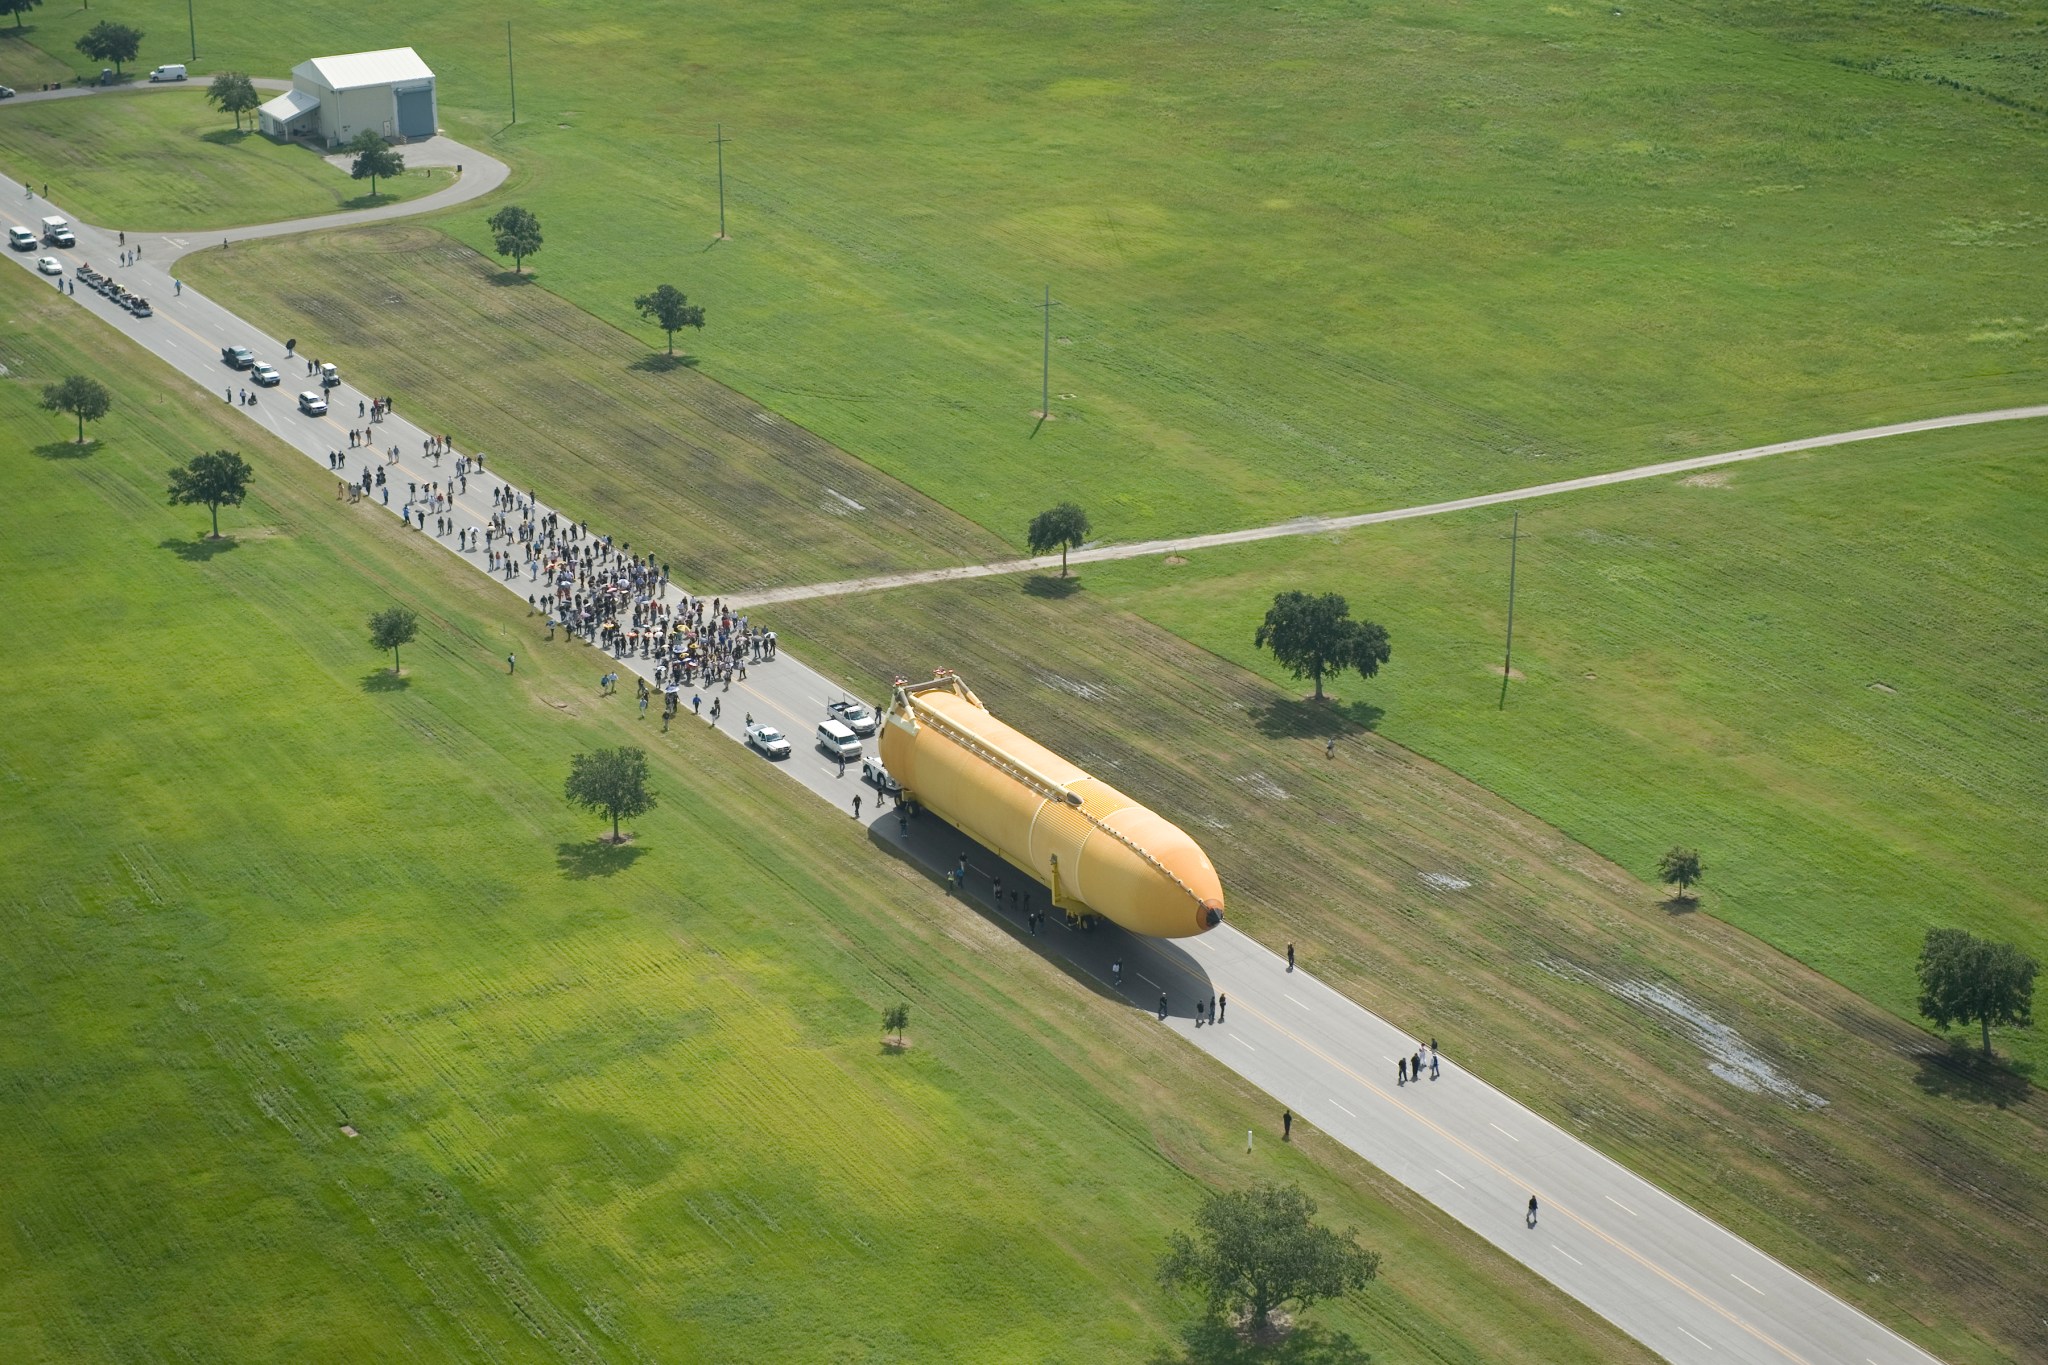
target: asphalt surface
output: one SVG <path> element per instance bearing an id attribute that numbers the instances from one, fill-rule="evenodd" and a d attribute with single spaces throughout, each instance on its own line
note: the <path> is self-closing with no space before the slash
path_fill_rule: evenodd
<path id="1" fill-rule="evenodd" d="M 1026 912 L 1045 908 L 1045 890 L 928 814 L 909 820 L 877 805 L 878 793 L 814 746 L 815 727 L 842 686 L 786 654 L 726 686 L 700 691 L 704 708 L 720 703 L 719 730 L 737 741 L 747 713 L 776 722 L 795 744 L 780 771 L 852 819 L 856 794 L 875 849 L 919 867 L 936 885 L 963 854 L 969 866 L 959 909 L 1004 924 L 1020 949 L 1041 953 L 1101 994 L 1150 1014 L 1276 1099 L 1270 1122 L 1250 1137 L 1255 1147 L 1278 1141 L 1282 1105 L 1295 1112 L 1294 1142 L 1336 1141 L 1379 1167 L 1669 1360 L 1703 1365 L 1758 1361 L 1887 1365 L 1933 1359 L 1869 1318 L 1688 1209 L 1457 1066 L 1455 1040 L 1447 1040 L 1440 1079 L 1396 1085 L 1394 1061 L 1419 1043 L 1317 981 L 1309 945 L 1298 968 L 1227 925 L 1191 941 L 1145 940 L 1109 926 L 1082 932 L 1050 916 L 1043 933 L 1027 931 Z M 284 373 L 285 383 L 236 413 L 324 465 L 329 450 L 348 452 L 348 477 L 360 474 L 366 451 L 347 451 L 347 434 L 367 396 L 346 383 L 331 393 L 332 415 L 311 418 L 296 411 L 291 394 L 305 386 L 304 361 L 285 358 L 283 345 L 191 289 L 177 296 L 165 265 L 145 239 L 145 261 L 123 268 L 115 234 L 74 222 L 77 248 L 6 254 L 29 271 L 40 254 L 94 264 L 152 300 L 158 315 L 139 320 L 83 288 L 74 303 L 133 339 L 207 392 L 242 389 L 249 380 L 220 361 L 221 347 L 243 344 Z M 396 395 L 398 412 L 374 427 L 377 444 L 402 452 L 386 474 L 392 485 L 452 479 L 452 458 L 435 463 L 421 454 L 425 432 L 404 417 L 405 395 Z M 626 674 L 616 705 L 634 706 L 632 676 L 651 676 L 651 660 L 620 660 L 561 635 L 548 642 L 539 616 L 514 651 L 583 650 L 593 693 L 607 670 Z M 455 514 L 461 526 L 484 525 L 498 477 L 473 473 Z M 486 569 L 485 554 L 456 551 L 453 539 L 417 531 L 422 543 Z M 1221 1025 L 1198 1024 L 1195 1001 L 1228 996 Z M 402 494 L 390 504 L 336 508 L 343 515 L 396 515 Z M 503 586 L 522 601 L 542 589 L 523 575 Z M 64 208 L 35 199 L 21 214 L 29 221 Z M 677 724 L 713 724 L 691 714 L 686 692 Z M 300 357 L 318 357 L 318 338 L 301 338 Z M 1533 1193 L 1541 1206 L 1533 1226 L 1524 1214 Z M 659 728 L 658 704 L 643 723 Z"/>
<path id="2" fill-rule="evenodd" d="M 1897 435 L 2048 416 L 2047 404 L 1922 419 L 1650 464 L 1607 473 L 1411 507 L 1332 517 L 1309 516 L 1269 525 L 1194 536 L 1125 543 L 1088 545 L 1070 552 L 1065 563 L 1082 564 L 1181 553 L 1282 538 L 1322 534 L 1395 521 L 1426 517 L 1695 471 L 1787 453 L 1869 441 Z M 1060 569 L 1062 556 L 1047 555 L 738 593 L 730 599 L 744 609 L 784 602 L 879 591 L 908 586 Z"/>

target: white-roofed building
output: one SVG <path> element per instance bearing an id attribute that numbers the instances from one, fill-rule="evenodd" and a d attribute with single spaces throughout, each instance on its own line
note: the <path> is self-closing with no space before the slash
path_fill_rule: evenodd
<path id="1" fill-rule="evenodd" d="M 346 143 L 367 129 L 394 141 L 434 136 L 439 129 L 434 75 L 411 47 L 315 58 L 293 68 L 293 88 L 259 108 L 259 125 L 266 134 L 283 139 L 313 138 L 330 147 Z"/>

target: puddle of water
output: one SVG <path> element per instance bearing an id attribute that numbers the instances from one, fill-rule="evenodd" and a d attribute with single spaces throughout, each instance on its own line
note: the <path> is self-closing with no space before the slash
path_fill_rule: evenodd
<path id="1" fill-rule="evenodd" d="M 1102 701 L 1112 696 L 1111 690 L 1105 687 L 1075 680 L 1051 672 L 1036 672 L 1035 677 L 1046 686 L 1083 700 Z"/>
<path id="2" fill-rule="evenodd" d="M 1282 801 L 1290 799 L 1290 794 L 1285 789 L 1261 772 L 1255 772 L 1232 780 L 1237 784 L 1246 787 L 1269 800 Z"/>
<path id="3" fill-rule="evenodd" d="M 1800 1087 L 1745 1041 L 1735 1029 L 1723 1023 L 1671 986 L 1637 979 L 1610 981 L 1571 964 L 1548 961 L 1540 964 L 1556 974 L 1588 981 L 1672 1025 L 1705 1055 L 1709 1072 L 1725 1082 L 1749 1093 L 1770 1095 L 1801 1108 L 1815 1109 L 1828 1105 L 1826 1098 Z"/>

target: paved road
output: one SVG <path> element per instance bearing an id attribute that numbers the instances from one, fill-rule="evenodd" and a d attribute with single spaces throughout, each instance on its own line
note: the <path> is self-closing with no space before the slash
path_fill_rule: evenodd
<path id="1" fill-rule="evenodd" d="M 826 700 L 842 695 L 841 685 L 786 655 L 703 697 L 721 701 L 720 730 L 735 739 L 747 712 L 778 722 L 797 743 L 781 771 L 850 817 L 858 793 L 876 851 L 910 861 L 934 881 L 964 853 L 971 867 L 959 912 L 986 915 L 1103 995 L 1152 1013 L 1166 996 L 1162 1022 L 1276 1098 L 1274 1121 L 1256 1140 L 1273 1142 L 1282 1103 L 1299 1114 L 1296 1141 L 1335 1140 L 1381 1168 L 1671 1361 L 1705 1365 L 1760 1361 L 1816 1365 L 1890 1365 L 1932 1358 L 1457 1067 L 1448 1054 L 1442 1080 L 1394 1086 L 1392 1061 L 1416 1042 L 1228 926 L 1186 943 L 1137 938 L 1111 926 L 1082 933 L 1053 920 L 1042 935 L 1026 934 L 1022 874 L 929 815 L 908 822 L 875 807 L 876 794 L 809 743 Z M 284 359 L 282 345 L 190 289 L 177 298 L 156 258 L 122 269 L 112 232 L 79 225 L 79 247 L 60 257 L 100 263 L 158 302 L 158 316 L 140 321 L 85 290 L 75 303 L 135 340 L 208 392 L 247 383 L 218 360 L 222 345 L 245 344 L 286 374 L 287 386 L 236 412 L 324 465 L 329 450 L 344 449 L 361 394 L 347 384 L 333 392 L 334 416 L 299 415 L 289 395 L 303 384 L 303 365 Z M 450 477 L 419 454 L 425 433 L 400 415 L 376 425 L 377 442 L 403 454 L 387 472 L 395 487 Z M 635 708 L 630 682 L 608 702 L 594 702 L 600 673 L 651 674 L 645 660 L 617 661 L 582 643 L 541 641 L 539 629 L 515 648 L 584 651 L 593 704 Z M 457 516 L 464 525 L 484 524 L 497 476 L 473 475 Z M 1203 1028 L 1194 1018 L 1194 1001 L 1228 994 L 1225 1023 Z M 337 502 L 336 515 L 393 515 L 379 503 L 351 508 Z M 1541 1220 L 1527 1227 L 1522 1212 L 1531 1192 L 1541 1200 Z M 521 599 L 540 591 L 536 583 L 497 581 Z M 421 545 L 456 554 L 452 541 L 421 533 Z M 991 898 L 997 876 L 1005 883 L 1001 905 Z M 27 270 L 38 253 L 9 256 Z M 685 708 L 677 723 L 705 724 Z M 308 339 L 301 354 L 319 354 L 318 339 Z M 485 572 L 481 552 L 462 556 Z"/>
<path id="2" fill-rule="evenodd" d="M 1069 563 L 1083 564 L 1179 553 L 1281 538 L 1322 534 L 1370 525 L 1455 512 L 1687 472 L 1793 452 L 1862 442 L 1903 434 L 2048 416 L 2048 405 L 2036 405 L 1915 420 L 1634 467 L 1618 471 L 1411 507 L 1334 517 L 1305 517 L 1265 526 L 1186 537 L 1084 547 L 1069 554 Z M 798 600 L 871 592 L 916 585 L 1059 569 L 1062 557 L 1049 555 L 738 593 L 729 598 L 744 609 Z"/>

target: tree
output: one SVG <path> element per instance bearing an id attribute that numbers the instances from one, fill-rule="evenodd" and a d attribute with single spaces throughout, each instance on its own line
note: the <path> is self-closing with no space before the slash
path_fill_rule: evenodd
<path id="1" fill-rule="evenodd" d="M 1703 880 L 1704 866 L 1697 850 L 1681 846 L 1673 846 L 1660 857 L 1658 868 L 1661 881 L 1667 885 L 1676 885 L 1679 889 L 1679 899 L 1689 899 L 1691 886 Z"/>
<path id="2" fill-rule="evenodd" d="M 21 15 L 30 9 L 41 6 L 42 0 L 0 0 L 0 13 L 12 13 L 16 21 L 17 30 L 23 28 Z"/>
<path id="3" fill-rule="evenodd" d="M 97 421 L 107 415 L 112 405 L 111 395 L 104 385 L 87 376 L 70 375 L 58 383 L 45 386 L 42 392 L 41 405 L 45 410 L 73 415 L 78 419 L 78 444 L 85 442 L 84 425 L 87 421 Z"/>
<path id="4" fill-rule="evenodd" d="M 400 673 L 399 646 L 411 643 L 416 638 L 418 617 L 414 611 L 403 607 L 394 606 L 370 616 L 368 623 L 371 646 L 380 651 L 388 649 L 394 654 L 393 673 Z"/>
<path id="5" fill-rule="evenodd" d="M 343 152 L 354 156 L 350 174 L 353 179 L 370 179 L 372 183 L 372 197 L 377 196 L 377 179 L 394 177 L 402 174 L 405 168 L 404 158 L 374 130 L 365 129 L 348 143 Z"/>
<path id="6" fill-rule="evenodd" d="M 885 1009 L 882 1019 L 882 1028 L 885 1033 L 894 1032 L 897 1043 L 900 1047 L 910 1015 L 910 1008 L 907 1003 L 900 1002 Z"/>
<path id="7" fill-rule="evenodd" d="M 1028 529 L 1028 551 L 1034 555 L 1046 554 L 1057 548 L 1062 556 L 1062 578 L 1068 577 L 1067 556 L 1069 549 L 1083 544 L 1091 528 L 1087 515 L 1078 505 L 1070 501 L 1064 501 L 1033 518 Z"/>
<path id="8" fill-rule="evenodd" d="M 76 50 L 98 61 L 112 61 L 118 75 L 124 62 L 137 56 L 144 33 L 130 26 L 102 20 L 75 41 Z"/>
<path id="9" fill-rule="evenodd" d="M 1295 1185 L 1259 1184 L 1249 1189 L 1211 1194 L 1196 1216 L 1196 1238 L 1174 1231 L 1158 1275 L 1168 1287 L 1192 1286 L 1205 1294 L 1210 1312 L 1220 1317 L 1241 1318 L 1253 1332 L 1271 1328 L 1271 1314 L 1291 1303 L 1304 1310 L 1319 1301 L 1359 1289 L 1377 1277 L 1380 1255 L 1357 1246 L 1352 1230 L 1340 1234 L 1312 1222 L 1318 1206 Z"/>
<path id="10" fill-rule="evenodd" d="M 1921 991 L 1918 1005 L 1920 1012 L 1942 1030 L 1958 1023 L 1976 1022 L 1981 1026 L 1983 1054 L 1991 1056 L 1990 1029 L 1993 1025 L 2031 1027 L 2033 985 L 2039 963 L 2014 944 L 1992 942 L 1953 928 L 1932 928 L 1927 931 L 1917 968 Z"/>
<path id="11" fill-rule="evenodd" d="M 515 261 L 515 274 L 519 273 L 524 258 L 537 253 L 541 248 L 543 239 L 539 222 L 534 214 L 519 206 L 509 205 L 502 208 L 488 219 L 487 224 L 493 234 L 496 252 L 502 256 L 511 256 Z"/>
<path id="12" fill-rule="evenodd" d="M 651 293 L 640 295 L 633 303 L 642 316 L 654 321 L 667 334 L 668 354 L 674 355 L 673 338 L 675 332 L 686 326 L 701 330 L 704 325 L 704 311 L 702 307 L 689 304 L 686 296 L 672 285 L 663 284 Z"/>
<path id="13" fill-rule="evenodd" d="M 622 818 L 632 818 L 653 809 L 658 801 L 648 786 L 647 752 L 641 747 L 623 747 L 573 755 L 564 793 L 568 802 L 600 813 L 612 821 L 612 842 L 622 842 L 618 824 Z"/>
<path id="14" fill-rule="evenodd" d="M 1335 593 L 1312 597 L 1296 590 L 1277 594 L 1254 638 L 1255 648 L 1270 648 L 1276 659 L 1297 678 L 1313 678 L 1315 702 L 1324 701 L 1323 676 L 1355 669 L 1368 680 L 1391 658 L 1388 632 L 1376 622 L 1351 620 L 1345 598 Z"/>
<path id="15" fill-rule="evenodd" d="M 248 75 L 235 72 L 223 72 L 216 76 L 210 84 L 206 97 L 208 102 L 223 111 L 234 114 L 237 132 L 241 130 L 241 116 L 258 108 L 262 101 Z"/>
<path id="16" fill-rule="evenodd" d="M 218 508 L 223 505 L 239 506 L 244 500 L 254 471 L 235 451 L 218 450 L 195 457 L 188 465 L 170 470 L 169 500 L 171 505 L 206 505 L 212 516 L 212 539 L 219 539 Z"/>

